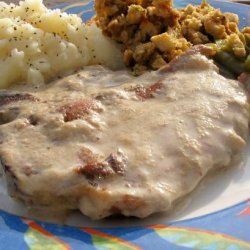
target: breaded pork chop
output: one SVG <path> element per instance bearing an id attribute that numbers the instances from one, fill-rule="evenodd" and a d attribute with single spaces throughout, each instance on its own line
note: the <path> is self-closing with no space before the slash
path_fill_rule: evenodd
<path id="1" fill-rule="evenodd" d="M 77 74 L 36 89 L 28 86 L 0 92 L 0 157 L 7 181 L 10 195 L 32 206 L 65 210 L 78 209 L 84 214 L 94 219 L 100 219 L 113 214 L 121 214 L 129 216 L 145 217 L 153 213 L 170 210 L 176 200 L 191 192 L 208 173 L 230 165 L 235 157 L 241 152 L 246 143 L 248 132 L 248 101 L 244 90 L 239 82 L 226 79 L 217 73 L 217 67 L 203 55 L 194 50 L 176 60 L 168 67 L 156 72 L 151 72 L 137 78 L 131 76 L 125 71 L 113 72 L 100 66 L 91 66 Z"/>

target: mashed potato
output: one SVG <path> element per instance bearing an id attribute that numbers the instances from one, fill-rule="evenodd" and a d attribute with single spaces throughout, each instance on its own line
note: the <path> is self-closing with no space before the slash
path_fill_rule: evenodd
<path id="1" fill-rule="evenodd" d="M 17 5 L 0 2 L 0 88 L 6 88 L 12 84 L 19 83 L 40 84 L 48 81 L 54 78 L 68 74 L 79 69 L 85 65 L 94 64 L 103 64 L 115 69 L 123 66 L 121 52 L 112 41 L 102 35 L 101 31 L 93 24 L 86 26 L 78 16 L 61 13 L 60 10 L 49 10 L 43 4 L 42 0 L 27 0 Z"/>

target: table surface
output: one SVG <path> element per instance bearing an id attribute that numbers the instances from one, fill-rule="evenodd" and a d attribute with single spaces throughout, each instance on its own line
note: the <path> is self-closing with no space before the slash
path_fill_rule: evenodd
<path id="1" fill-rule="evenodd" d="M 45 5 L 49 7 L 49 6 L 53 6 L 60 5 L 66 3 L 73 3 L 81 1 L 79 0 L 44 0 Z M 239 2 L 243 3 L 250 4 L 250 0 L 227 0 L 230 1 Z M 20 0 L 6 0 L 3 2 L 9 3 L 13 3 L 17 4 Z"/>

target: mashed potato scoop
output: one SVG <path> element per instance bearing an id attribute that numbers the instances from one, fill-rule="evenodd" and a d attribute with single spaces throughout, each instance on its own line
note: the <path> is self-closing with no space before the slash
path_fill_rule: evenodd
<path id="1" fill-rule="evenodd" d="M 0 2 L 0 72 L 1 76 L 0 83 L 0 88 L 6 88 L 15 83 L 41 84 L 57 77 L 63 76 L 78 70 L 86 65 L 93 64 L 103 64 L 114 69 L 122 67 L 122 57 L 120 51 L 114 43 L 107 38 L 103 36 L 101 31 L 93 23 L 87 27 L 77 15 L 62 13 L 59 9 L 55 10 L 47 9 L 43 4 L 42 0 L 26 0 L 17 5 L 11 4 L 9 5 L 4 2 Z M 100 51 L 99 47 L 105 48 Z"/>

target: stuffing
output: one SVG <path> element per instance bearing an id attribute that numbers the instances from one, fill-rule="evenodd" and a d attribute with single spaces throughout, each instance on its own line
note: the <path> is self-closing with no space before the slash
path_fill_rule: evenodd
<path id="1" fill-rule="evenodd" d="M 219 46 L 214 50 L 214 55 L 219 50 L 225 48 L 236 57 L 245 57 L 248 53 L 245 45 L 250 43 L 250 31 L 246 29 L 241 33 L 238 28 L 239 21 L 238 16 L 232 13 L 222 13 L 219 9 L 215 9 L 204 0 L 199 6 L 189 5 L 182 9 L 178 10 L 173 7 L 172 0 L 132 0 L 128 1 L 116 0 L 95 0 L 96 15 L 95 19 L 98 25 L 106 36 L 110 37 L 121 45 L 124 61 L 126 65 L 132 69 L 135 75 L 139 75 L 149 69 L 157 70 L 171 61 L 194 45 L 201 44 L 215 44 L 214 48 L 221 43 L 225 45 Z"/>

